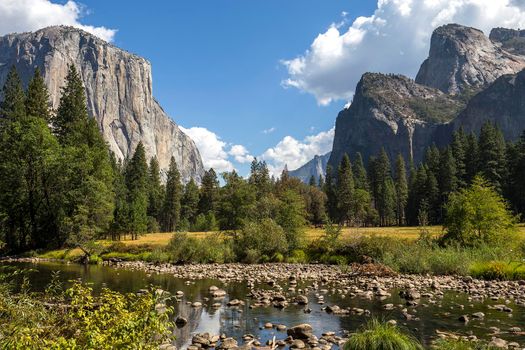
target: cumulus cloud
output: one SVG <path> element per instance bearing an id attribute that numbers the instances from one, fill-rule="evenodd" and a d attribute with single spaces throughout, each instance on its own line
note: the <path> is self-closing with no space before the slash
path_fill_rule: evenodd
<path id="1" fill-rule="evenodd" d="M 6 34 L 14 32 L 20 32 L 33 31 L 45 27 L 55 25 L 68 25 L 80 28 L 97 36 L 107 41 L 112 41 L 116 33 L 116 29 L 110 29 L 102 26 L 98 27 L 79 23 L 81 18 L 85 13 L 85 8 L 77 2 L 71 0 L 64 4 L 55 3 L 49 0 L 0 0 L 0 34 Z"/>
<path id="2" fill-rule="evenodd" d="M 266 150 L 261 157 L 263 160 L 267 161 L 270 172 L 277 177 L 286 165 L 289 170 L 293 170 L 303 165 L 310 160 L 316 155 L 321 155 L 331 151 L 334 135 L 334 128 L 329 130 L 321 132 L 315 135 L 307 136 L 304 140 L 300 141 L 290 136 L 285 136 L 276 146 Z"/>
<path id="3" fill-rule="evenodd" d="M 413 77 L 428 53 L 430 37 L 433 30 L 438 26 L 449 23 L 457 23 L 478 28 L 488 34 L 491 28 L 498 27 L 525 28 L 525 0 L 378 0 L 377 8 L 370 17 L 356 17 L 351 23 L 347 22 L 349 15 L 344 16 L 343 22 L 332 24 L 325 32 L 318 35 L 305 53 L 295 58 L 283 61 L 289 76 L 282 82 L 283 86 L 296 88 L 314 95 L 320 105 L 326 105 L 335 100 L 343 99 L 350 100 L 361 75 L 367 71 L 405 74 Z"/>
<path id="4" fill-rule="evenodd" d="M 197 127 L 185 128 L 180 126 L 181 130 L 193 139 L 198 148 L 205 168 L 207 169 L 212 168 L 219 173 L 234 170 L 232 162 L 228 159 L 230 154 L 226 151 L 227 143 L 221 140 L 221 138 L 216 134 L 203 127 Z"/>
<path id="5" fill-rule="evenodd" d="M 229 154 L 234 157 L 235 161 L 242 164 L 247 163 L 251 163 L 254 158 L 253 156 L 249 154 L 248 150 L 242 145 L 232 145 L 230 149 Z"/>

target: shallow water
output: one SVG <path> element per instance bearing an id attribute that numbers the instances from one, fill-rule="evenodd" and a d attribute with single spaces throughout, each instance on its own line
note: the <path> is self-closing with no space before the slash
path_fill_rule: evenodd
<path id="1" fill-rule="evenodd" d="M 96 292 L 105 287 L 122 292 L 135 292 L 152 284 L 173 293 L 183 290 L 184 296 L 181 302 L 175 304 L 175 317 L 180 315 L 190 320 L 186 326 L 175 330 L 177 347 L 184 347 L 190 342 L 193 334 L 203 332 L 214 334 L 224 334 L 238 339 L 240 344 L 243 335 L 249 333 L 257 336 L 263 344 L 270 338 L 285 339 L 286 333 L 261 328 L 266 322 L 291 326 L 303 323 L 311 324 L 316 335 L 320 337 L 323 332 L 332 331 L 341 336 L 345 331 L 354 331 L 370 318 L 363 315 L 348 315 L 342 316 L 325 313 L 322 308 L 328 305 L 337 305 L 341 307 L 357 307 L 370 310 L 372 316 L 385 320 L 394 319 L 427 345 L 436 335 L 436 330 L 458 333 L 464 335 L 472 334 L 489 340 L 488 328 L 494 326 L 500 328 L 503 333 L 497 336 L 509 341 L 517 341 L 523 346 L 525 342 L 525 335 L 511 334 L 506 331 L 511 327 L 520 327 L 525 331 L 525 308 L 512 303 L 508 304 L 513 310 L 512 314 L 489 309 L 489 305 L 502 304 L 505 300 L 476 302 L 468 300 L 468 295 L 454 292 L 446 292 L 443 299 L 436 299 L 436 304 L 431 304 L 423 298 L 417 308 L 408 308 L 410 313 L 415 315 L 420 319 L 407 321 L 402 315 L 400 306 L 405 301 L 398 297 L 398 290 L 389 290 L 392 296 L 382 299 L 376 298 L 372 300 L 357 298 L 344 297 L 330 290 L 324 295 L 325 305 L 317 305 L 315 295 L 309 295 L 311 313 L 303 313 L 304 306 L 292 305 L 282 310 L 270 306 L 249 309 L 250 299 L 245 296 L 250 292 L 245 283 L 225 283 L 209 279 L 190 281 L 174 277 L 168 274 L 148 274 L 142 271 L 117 269 L 105 266 L 68 264 L 47 262 L 38 264 L 26 263 L 10 263 L 20 268 L 29 268 L 37 270 L 29 275 L 33 291 L 42 291 L 49 282 L 53 271 L 60 271 L 60 279 L 66 283 L 80 277 L 83 281 L 92 283 Z M 211 308 L 214 300 L 205 301 L 209 294 L 208 289 L 212 284 L 227 291 L 229 295 L 221 301 L 222 307 L 218 309 Z M 472 320 L 466 325 L 457 320 L 460 315 L 468 315 L 481 310 L 486 315 L 484 320 Z M 226 306 L 229 299 L 238 299 L 245 300 L 245 306 L 235 308 Z M 192 308 L 189 302 L 200 301 L 204 304 L 202 308 Z M 396 305 L 395 309 L 391 311 L 384 310 L 383 305 L 388 303 Z M 280 285 L 287 290 L 285 282 Z M 265 288 L 270 286 L 255 286 Z"/>

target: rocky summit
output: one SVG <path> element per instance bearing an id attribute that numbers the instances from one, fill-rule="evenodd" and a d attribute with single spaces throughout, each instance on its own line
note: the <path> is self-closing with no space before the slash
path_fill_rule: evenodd
<path id="1" fill-rule="evenodd" d="M 417 83 L 433 87 L 450 94 L 459 94 L 464 92 L 475 91 L 485 87 L 504 74 L 514 74 L 525 68 L 525 57 L 510 52 L 520 53 L 515 50 L 507 51 L 503 48 L 513 48 L 513 43 L 509 40 L 504 40 L 508 45 L 502 45 L 500 41 L 492 41 L 480 30 L 455 24 L 449 24 L 438 28 L 432 33 L 429 56 L 422 64 L 416 78 Z M 492 38 L 501 38 L 500 31 L 493 33 Z"/>
<path id="2" fill-rule="evenodd" d="M 192 139 L 182 132 L 175 122 L 167 115 L 153 96 L 151 64 L 145 59 L 116 47 L 80 29 L 63 26 L 55 26 L 28 33 L 12 34 L 0 37 L 0 86 L 4 84 L 9 69 L 15 65 L 26 87 L 37 66 L 42 73 L 50 93 L 52 107 L 57 108 L 69 64 L 74 64 L 82 77 L 86 92 L 89 113 L 96 119 L 102 133 L 110 148 L 118 158 L 123 159 L 131 155 L 139 142 L 143 143 L 148 157 L 157 156 L 161 169 L 167 169 L 172 156 L 174 156 L 181 173 L 182 178 L 186 181 L 193 178 L 199 181 L 203 172 L 203 164 L 198 150 Z"/>

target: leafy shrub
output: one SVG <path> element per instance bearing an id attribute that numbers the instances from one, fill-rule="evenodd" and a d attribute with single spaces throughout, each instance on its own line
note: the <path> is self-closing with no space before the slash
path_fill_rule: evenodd
<path id="1" fill-rule="evenodd" d="M 259 222 L 252 222 L 245 224 L 241 230 L 234 236 L 234 245 L 237 258 L 241 261 L 252 263 L 257 262 L 264 256 L 271 257 L 278 253 L 285 254 L 288 249 L 288 244 L 284 230 L 271 219 L 264 219 Z"/>
<path id="2" fill-rule="evenodd" d="M 292 263 L 307 263 L 309 259 L 307 254 L 304 250 L 298 249 L 296 249 L 292 251 L 287 259 L 287 262 Z"/>
<path id="3" fill-rule="evenodd" d="M 219 228 L 219 226 L 215 216 L 212 212 L 208 212 L 206 215 L 201 213 L 195 218 L 195 222 L 191 227 L 191 231 L 194 232 L 202 232 L 217 231 Z"/>
<path id="4" fill-rule="evenodd" d="M 487 182 L 480 177 L 476 177 L 470 187 L 450 195 L 446 208 L 447 213 L 445 223 L 446 234 L 443 238 L 443 242 L 457 242 L 463 246 L 475 246 L 485 244 L 491 244 L 499 245 L 504 244 L 510 240 L 516 240 L 516 218 L 513 217 L 504 200 Z"/>
<path id="5" fill-rule="evenodd" d="M 445 340 L 438 340 L 435 344 L 434 348 L 437 350 L 490 350 L 495 349 L 480 341 L 468 341 L 461 339 L 447 339 Z"/>
<path id="6" fill-rule="evenodd" d="M 171 262 L 178 263 L 219 263 L 230 262 L 234 260 L 233 250 L 231 244 L 231 240 L 222 237 L 218 234 L 211 234 L 201 238 L 192 237 L 185 233 L 175 233 L 168 244 L 165 251 Z"/>
<path id="7" fill-rule="evenodd" d="M 417 340 L 411 336 L 401 331 L 398 327 L 386 323 L 382 323 L 376 320 L 372 320 L 350 338 L 344 346 L 344 350 L 382 350 L 386 349 L 395 350 L 422 350 L 423 348 Z"/>
<path id="8" fill-rule="evenodd" d="M 173 308 L 167 307 L 163 310 L 156 308 L 165 303 L 166 296 L 152 289 L 142 294 L 122 294 L 104 288 L 99 295 L 95 295 L 90 287 L 76 281 L 65 293 L 55 285 L 48 287 L 44 295 L 30 293 L 26 290 L 14 294 L 6 283 L 0 283 L 0 348 L 11 349 L 113 349 L 117 348 L 158 349 L 160 344 L 170 339 L 172 334 L 170 330 L 173 326 L 169 319 Z"/>

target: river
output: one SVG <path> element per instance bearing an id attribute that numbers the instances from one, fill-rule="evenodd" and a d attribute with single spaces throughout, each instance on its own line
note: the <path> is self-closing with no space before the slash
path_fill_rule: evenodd
<path id="1" fill-rule="evenodd" d="M 401 312 L 405 301 L 398 296 L 398 290 L 390 290 L 391 296 L 371 299 L 344 296 L 335 290 L 318 290 L 309 294 L 311 313 L 304 313 L 304 306 L 291 304 L 282 310 L 271 306 L 250 308 L 250 299 L 246 297 L 250 290 L 246 283 L 238 282 L 223 282 L 211 279 L 189 280 L 174 277 L 170 274 L 150 273 L 134 270 L 116 269 L 109 266 L 68 264 L 51 262 L 29 263 L 8 263 L 21 268 L 36 270 L 30 274 L 31 288 L 36 291 L 42 291 L 49 282 L 53 271 L 60 271 L 60 279 L 67 285 L 71 280 L 79 278 L 92 284 L 95 292 L 105 287 L 122 292 L 135 292 L 152 284 L 174 294 L 178 291 L 185 293 L 181 301 L 174 304 L 175 310 L 174 317 L 181 316 L 189 320 L 186 326 L 174 330 L 176 337 L 175 342 L 178 348 L 188 347 L 194 333 L 225 334 L 238 340 L 241 345 L 243 335 L 252 334 L 259 338 L 262 344 L 275 336 L 277 340 L 286 338 L 286 332 L 280 332 L 275 329 L 264 329 L 264 324 L 268 322 L 290 326 L 305 323 L 312 325 L 315 334 L 319 337 L 326 332 L 332 331 L 341 336 L 358 329 L 371 316 L 359 315 L 338 315 L 328 313 L 322 309 L 328 305 L 337 305 L 341 307 L 356 307 L 369 310 L 372 316 L 384 320 L 396 320 L 398 324 L 411 332 L 425 344 L 429 344 L 436 336 L 436 330 L 476 336 L 490 341 L 489 327 L 496 327 L 502 330 L 498 337 L 525 344 L 525 335 L 521 333 L 508 333 L 509 328 L 518 326 L 525 329 L 525 308 L 510 301 L 507 305 L 513 309 L 512 314 L 498 311 L 490 307 L 505 301 L 487 298 L 481 301 L 470 301 L 467 294 L 449 291 L 444 292 L 443 297 L 433 302 L 422 301 L 417 308 L 409 307 L 410 312 L 417 317 L 408 321 Z M 212 308 L 208 288 L 213 285 L 218 286 L 228 293 L 220 308 Z M 465 323 L 458 321 L 460 315 L 469 315 L 481 311 L 486 318 Z M 245 300 L 245 305 L 238 307 L 227 307 L 227 302 L 232 299 Z M 324 304 L 317 303 L 315 293 L 324 295 Z M 204 306 L 197 308 L 192 307 L 191 302 L 201 301 Z M 390 303 L 395 305 L 394 310 L 385 310 L 384 305 Z M 281 281 L 280 285 L 287 291 L 287 281 Z M 271 286 L 258 286 L 263 289 Z"/>

